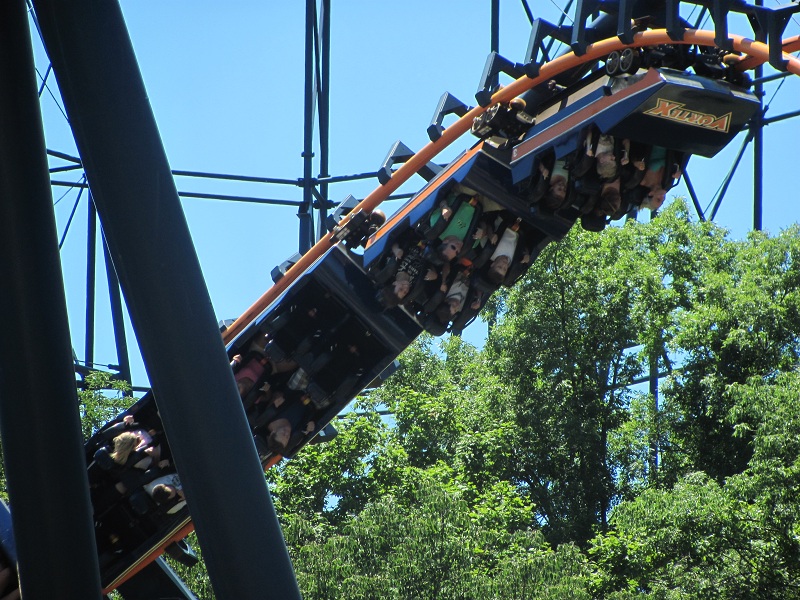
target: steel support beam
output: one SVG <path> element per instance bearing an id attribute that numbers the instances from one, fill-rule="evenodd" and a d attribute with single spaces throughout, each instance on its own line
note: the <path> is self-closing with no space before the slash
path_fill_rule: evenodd
<path id="1" fill-rule="evenodd" d="M 764 93 L 763 85 L 760 81 L 763 77 L 763 65 L 758 65 L 754 72 L 755 83 L 753 89 L 760 102 L 759 109 L 752 120 L 753 143 L 753 230 L 758 231 L 762 230 L 763 220 L 763 165 L 764 103 L 763 99 Z M 763 0 L 756 0 L 756 6 L 763 7 Z"/>
<path id="2" fill-rule="evenodd" d="M 86 298 L 85 321 L 85 350 L 84 357 L 85 365 L 91 368 L 94 362 L 96 287 L 97 214 L 90 194 L 87 204 L 87 241 L 86 264 Z"/>
<path id="3" fill-rule="evenodd" d="M 318 179 L 320 188 L 319 192 L 323 201 L 319 202 L 317 235 L 315 241 L 321 239 L 327 232 L 326 226 L 327 212 L 328 208 L 326 202 L 329 197 L 329 184 L 321 180 L 330 178 L 329 167 L 330 110 L 330 36 L 331 22 L 330 18 L 331 0 L 322 0 L 321 19 L 321 83 L 319 91 L 319 127 L 320 149 L 320 169 Z"/>
<path id="4" fill-rule="evenodd" d="M 113 266 L 110 250 L 104 237 L 104 260 L 109 297 L 117 360 L 117 368 L 120 378 L 132 384 L 132 376 L 130 365 L 121 294 L 119 280 Z"/>
<path id="5" fill-rule="evenodd" d="M 100 581 L 78 407 L 78 403 L 64 287 L 57 244 L 57 235 L 25 0 L 11 0 L 0 4 L 0 207 L 0 313 L 5 317 L 0 343 L 0 429 L 16 545 L 19 577 L 26 598 L 101 599 Z"/>
<path id="6" fill-rule="evenodd" d="M 658 356 L 654 354 L 650 356 L 649 367 L 649 392 L 652 398 L 653 422 L 658 424 L 659 418 L 659 381 Z M 650 472 L 650 480 L 655 482 L 658 481 L 659 460 L 659 431 L 657 430 L 650 434 L 650 458 L 649 462 Z"/>
<path id="7" fill-rule="evenodd" d="M 499 43 L 500 29 L 499 25 L 500 15 L 500 4 L 499 0 L 492 0 L 491 3 L 490 30 L 490 52 L 495 52 L 499 54 Z M 497 79 L 491 83 L 495 88 L 498 83 Z"/>
<path id="8" fill-rule="evenodd" d="M 696 210 L 698 216 L 701 221 L 706 221 L 706 218 L 701 206 L 695 190 L 692 183 L 687 171 L 684 171 L 683 175 L 684 181 L 688 190 L 694 206 Z"/>
<path id="9" fill-rule="evenodd" d="M 55 72 L 117 274 L 119 278 L 168 438 L 181 478 L 216 598 L 299 598 L 296 581 L 230 367 L 182 208 L 118 2 L 111 0 L 33 0 L 46 46 Z"/>
<path id="10" fill-rule="evenodd" d="M 315 62 L 316 0 L 306 0 L 305 65 L 304 119 L 303 174 L 303 201 L 298 211 L 299 225 L 299 239 L 298 248 L 301 255 L 309 250 L 314 243 L 313 216 L 313 160 L 314 156 L 313 146 L 316 85 L 314 80 L 315 72 Z"/>

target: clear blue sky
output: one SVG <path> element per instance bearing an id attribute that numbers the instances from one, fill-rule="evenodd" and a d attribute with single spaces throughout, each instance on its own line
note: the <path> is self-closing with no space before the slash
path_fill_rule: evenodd
<path id="1" fill-rule="evenodd" d="M 200 0 L 170 0 L 163 2 L 124 0 L 121 5 L 172 169 L 295 179 L 302 176 L 305 2 L 244 2 L 229 4 Z M 490 45 L 490 0 L 407 0 L 401 3 L 360 0 L 332 0 L 330 173 L 337 176 L 377 170 L 393 142 L 399 139 L 415 150 L 429 141 L 425 132 L 441 94 L 447 90 L 466 103 L 472 104 Z M 271 285 L 270 269 L 297 250 L 297 217 L 293 208 L 185 198 L 183 206 L 218 318 L 236 317 Z M 793 119 L 766 128 L 764 228 L 774 233 L 800 220 L 794 171 L 800 121 Z M 84 346 L 86 217 L 84 196 L 61 251 L 75 351 L 83 358 Z M 752 155 L 748 150 L 716 219 L 736 237 L 743 237 L 752 226 Z M 710 204 L 740 145 L 739 138 L 714 159 L 693 158 L 688 169 L 704 207 Z M 178 178 L 178 190 L 301 200 L 301 188 Z M 521 3 L 512 0 L 501 2 L 500 53 L 514 61 L 523 61 L 530 28 Z M 54 99 L 46 91 L 41 100 L 48 148 L 77 155 L 67 122 Z M 96 362 L 115 363 L 105 288 L 98 284 Z M 778 83 L 765 88 L 771 116 L 798 109 L 800 82 L 790 76 L 773 99 Z M 349 194 L 362 198 L 378 184 L 373 180 L 332 185 L 330 198 L 337 202 Z M 77 195 L 70 191 L 56 205 L 59 232 L 63 232 Z M 529 3 L 538 16 L 556 23 L 560 9 L 552 1 L 534 0 Z M 130 327 L 129 333 L 135 384 L 147 383 Z M 466 135 L 439 158 L 445 162 L 476 141 Z M 42 74 L 49 64 L 34 30 L 37 67 Z M 730 32 L 751 36 L 748 25 L 742 20 L 730 17 Z M 415 177 L 401 190 L 411 192 L 422 186 L 423 180 Z M 787 27 L 787 35 L 797 35 L 800 25 L 796 18 Z M 484 327 L 473 324 L 472 339 L 479 343 Z M 56 200 L 67 188 L 54 188 Z M 681 185 L 673 193 L 686 195 Z"/>

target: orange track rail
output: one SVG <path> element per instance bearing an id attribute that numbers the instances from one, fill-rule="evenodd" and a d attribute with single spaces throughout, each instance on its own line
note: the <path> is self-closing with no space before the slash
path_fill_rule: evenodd
<path id="1" fill-rule="evenodd" d="M 626 45 L 617 38 L 611 38 L 589 45 L 583 55 L 578 56 L 571 52 L 565 54 L 543 65 L 538 76 L 534 78 L 522 77 L 493 94 L 490 106 L 473 108 L 444 131 L 439 139 L 426 145 L 405 163 L 400 166 L 387 183 L 375 189 L 343 219 L 342 224 L 346 225 L 352 215 L 359 211 L 370 213 L 392 193 L 443 150 L 469 130 L 474 119 L 495 104 L 508 102 L 536 86 L 553 78 L 564 71 L 577 67 L 585 63 L 598 61 L 613 51 L 629 47 L 640 47 L 664 44 L 694 44 L 714 47 L 714 31 L 698 30 L 687 30 L 682 41 L 677 42 L 670 39 L 665 30 L 653 30 L 637 33 L 632 44 Z M 309 267 L 335 244 L 333 236 L 328 234 L 309 250 L 274 286 L 270 288 L 233 323 L 223 334 L 223 339 L 227 344 L 261 313 Z M 769 50 L 768 45 L 739 36 L 731 35 L 733 49 L 747 56 L 740 61 L 739 69 L 746 70 L 769 61 Z M 159 556 L 170 543 L 181 539 L 193 530 L 193 524 L 189 520 L 165 542 L 119 577 L 104 593 L 113 589 L 131 577 Z M 800 59 L 785 53 L 800 49 L 800 38 L 792 38 L 783 43 L 784 57 L 788 62 L 787 69 L 795 75 L 800 75 Z M 267 468 L 275 465 L 276 461 L 268 463 Z"/>
<path id="2" fill-rule="evenodd" d="M 767 62 L 767 59 L 750 55 L 743 58 L 736 65 L 736 69 L 742 71 L 753 69 Z M 794 36 L 783 41 L 782 50 L 786 54 L 800 50 L 800 36 Z"/>

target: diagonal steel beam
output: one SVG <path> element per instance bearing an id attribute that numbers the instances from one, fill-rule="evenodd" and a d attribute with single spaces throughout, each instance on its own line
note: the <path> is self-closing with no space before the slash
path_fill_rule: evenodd
<path id="1" fill-rule="evenodd" d="M 0 313 L 6 316 L 0 341 L 0 426 L 17 553 L 19 578 L 26 598 L 100 599 L 100 581 L 82 440 L 65 295 L 57 244 L 57 237 L 27 14 L 24 0 L 11 0 L 0 3 L 0 282 Z"/>
<path id="2" fill-rule="evenodd" d="M 211 303 L 118 1 L 110 0 L 34 0 L 44 42 L 58 82 L 118 278 L 124 292 L 132 322 L 179 472 L 217 598 L 299 598 L 297 585 L 217 325 Z"/>

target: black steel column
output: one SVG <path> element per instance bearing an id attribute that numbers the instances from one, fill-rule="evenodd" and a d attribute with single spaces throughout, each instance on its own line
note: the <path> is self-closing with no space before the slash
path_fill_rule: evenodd
<path id="1" fill-rule="evenodd" d="M 330 0 L 322 0 L 321 31 L 321 84 L 319 92 L 319 126 L 320 148 L 320 180 L 329 177 L 329 139 L 330 105 Z M 329 187 L 328 182 L 320 184 L 320 195 L 323 200 L 320 204 L 317 232 L 317 239 L 321 239 L 326 232 L 327 207 L 324 203 L 328 201 Z"/>
<path id="2" fill-rule="evenodd" d="M 649 391 L 653 402 L 652 406 L 653 412 L 652 422 L 655 430 L 651 431 L 650 440 L 650 474 L 649 479 L 651 484 L 655 484 L 658 480 L 659 460 L 659 431 L 658 427 L 659 419 L 659 384 L 658 357 L 654 352 L 649 361 Z"/>
<path id="3" fill-rule="evenodd" d="M 0 3 L 0 282 L 0 311 L 4 321 L 0 344 L 0 426 L 17 552 L 19 578 L 26 598 L 101 599 L 100 583 L 82 441 L 74 369 L 46 154 L 25 0 L 11 0 Z"/>
<path id="4" fill-rule="evenodd" d="M 96 273 L 96 263 L 97 213 L 90 193 L 88 199 L 87 245 L 86 300 L 85 329 L 85 351 L 84 358 L 87 367 L 92 368 L 94 361 L 95 319 Z"/>
<path id="5" fill-rule="evenodd" d="M 753 170 L 754 186 L 753 195 L 753 229 L 759 232 L 762 228 L 763 220 L 763 153 L 764 103 L 763 99 L 764 93 L 763 84 L 761 80 L 763 76 L 763 65 L 758 65 L 754 71 L 754 77 L 756 81 L 753 91 L 759 100 L 759 108 L 751 123 L 753 130 L 753 157 L 754 161 Z M 756 6 L 763 6 L 763 0 L 756 0 Z"/>
<path id="6" fill-rule="evenodd" d="M 105 236 L 103 236 L 104 260 L 112 321 L 119 376 L 123 380 L 133 384 L 128 350 L 119 280 L 113 265 L 111 254 Z M 95 201 L 90 197 L 93 205 Z"/>
<path id="7" fill-rule="evenodd" d="M 113 260 L 179 472 L 217 598 L 299 598 L 296 581 L 242 407 L 182 208 L 118 2 L 107 0 L 34 0 L 44 39 L 55 72 Z"/>
<path id="8" fill-rule="evenodd" d="M 490 30 L 490 52 L 495 52 L 499 53 L 499 20 L 500 4 L 499 0 L 491 0 L 491 7 Z"/>
<path id="9" fill-rule="evenodd" d="M 752 122 L 754 128 L 753 147 L 753 157 L 754 161 L 753 172 L 753 229 L 759 232 L 762 228 L 763 220 L 763 86 L 757 83 L 754 87 L 754 91 L 759 97 L 761 104 Z M 756 77 L 760 76 L 758 71 L 762 70 L 762 66 L 756 67 Z"/>
<path id="10" fill-rule="evenodd" d="M 298 211 L 299 225 L 299 251 L 302 255 L 309 250 L 313 244 L 314 238 L 312 205 L 313 201 L 313 139 L 316 87 L 314 81 L 314 49 L 316 10 L 316 0 L 306 0 L 305 70 L 304 117 L 303 178 L 303 202 Z"/>
<path id="11" fill-rule="evenodd" d="M 500 5 L 499 0 L 491 0 L 491 6 L 490 29 L 490 52 L 494 52 L 499 54 L 499 19 Z M 499 84 L 499 74 L 494 74 L 490 83 L 490 89 L 495 90 Z"/>

